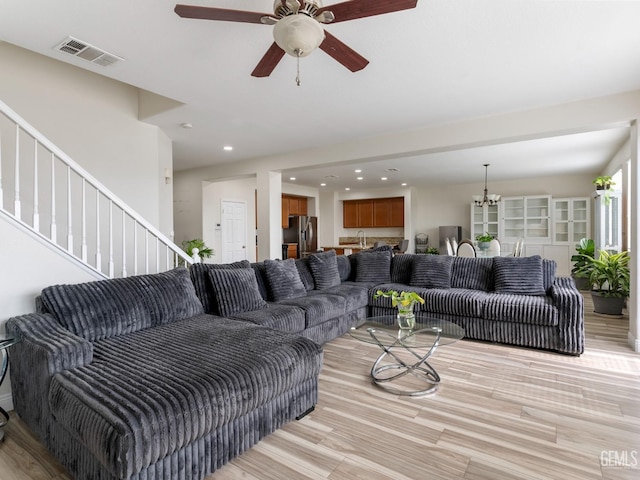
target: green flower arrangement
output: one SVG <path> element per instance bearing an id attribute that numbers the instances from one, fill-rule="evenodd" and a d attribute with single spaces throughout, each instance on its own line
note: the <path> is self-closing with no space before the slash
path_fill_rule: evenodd
<path id="1" fill-rule="evenodd" d="M 413 305 L 416 303 L 424 304 L 425 300 L 415 292 L 406 291 L 398 292 L 394 290 L 385 291 L 377 290 L 374 296 L 374 300 L 380 297 L 391 298 L 393 307 L 397 307 L 399 311 L 412 310 Z"/>

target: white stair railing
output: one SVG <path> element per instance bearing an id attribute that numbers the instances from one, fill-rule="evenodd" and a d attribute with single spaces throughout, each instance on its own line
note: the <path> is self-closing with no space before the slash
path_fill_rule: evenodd
<path id="1" fill-rule="evenodd" d="M 4 103 L 0 101 L 0 211 L 57 248 L 66 252 L 107 278 L 166 271 L 178 265 L 193 263 L 193 259 L 69 157 Z"/>

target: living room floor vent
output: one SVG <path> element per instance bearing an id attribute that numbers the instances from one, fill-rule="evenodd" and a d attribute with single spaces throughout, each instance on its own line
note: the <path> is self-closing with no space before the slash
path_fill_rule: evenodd
<path id="1" fill-rule="evenodd" d="M 104 67 L 109 66 L 121 61 L 124 61 L 124 59 L 100 49 L 73 37 L 69 37 L 61 43 L 55 46 L 54 49 L 62 52 L 67 53 Z"/>

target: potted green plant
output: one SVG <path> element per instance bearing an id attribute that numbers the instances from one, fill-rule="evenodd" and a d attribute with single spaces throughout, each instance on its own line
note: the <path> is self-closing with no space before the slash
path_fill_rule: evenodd
<path id="1" fill-rule="evenodd" d="M 609 205 L 611 200 L 610 197 L 610 191 L 611 187 L 617 184 L 613 181 L 611 176 L 598 176 L 592 182 L 595 186 L 597 191 L 600 190 L 604 191 L 604 201 L 605 205 Z"/>
<path id="2" fill-rule="evenodd" d="M 373 298 L 376 299 L 380 297 L 391 298 L 392 307 L 398 307 L 398 314 L 397 319 L 399 328 L 404 330 L 407 329 L 413 329 L 415 326 L 415 316 L 413 312 L 413 308 L 417 303 L 424 304 L 425 300 L 415 292 L 407 291 L 398 292 L 394 290 L 383 291 L 381 290 L 377 290 Z"/>
<path id="3" fill-rule="evenodd" d="M 435 255 L 439 255 L 439 251 L 438 248 L 434 247 L 427 247 L 425 254 Z"/>
<path id="4" fill-rule="evenodd" d="M 594 311 L 597 313 L 613 315 L 621 315 L 630 290 L 629 251 L 615 253 L 604 250 L 599 250 L 598 258 L 593 258 L 583 254 L 585 264 L 579 271 L 588 275 L 589 284 L 592 289 L 591 293 L 594 305 Z"/>
<path id="5" fill-rule="evenodd" d="M 494 238 L 495 237 L 487 232 L 483 233 L 485 234 L 480 234 L 475 237 L 475 239 L 478 245 L 478 249 L 486 251 L 490 248 L 490 243 Z"/>
<path id="6" fill-rule="evenodd" d="M 587 290 L 589 287 L 589 273 L 587 268 L 588 262 L 585 257 L 593 258 L 595 255 L 595 242 L 589 238 L 582 238 L 575 247 L 576 253 L 571 258 L 573 265 L 571 271 L 571 275 L 576 283 L 576 287 L 580 290 Z"/>
<path id="7" fill-rule="evenodd" d="M 214 250 L 206 246 L 205 242 L 201 239 L 197 238 L 195 239 L 187 240 L 183 241 L 181 245 L 183 250 L 192 258 L 195 253 L 199 256 L 201 260 L 211 258 L 215 254 Z"/>

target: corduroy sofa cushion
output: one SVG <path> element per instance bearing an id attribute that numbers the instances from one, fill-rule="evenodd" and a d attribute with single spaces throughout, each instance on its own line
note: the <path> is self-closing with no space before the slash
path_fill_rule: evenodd
<path id="1" fill-rule="evenodd" d="M 294 259 L 288 259 L 286 260 L 265 260 L 264 262 L 269 289 L 271 293 L 271 297 L 276 302 L 281 300 L 301 297 L 307 294 L 307 290 L 301 279 Z"/>
<path id="2" fill-rule="evenodd" d="M 390 281 L 390 276 L 391 254 L 385 251 L 377 251 L 375 252 L 363 252 L 359 253 L 356 259 L 356 271 L 355 282 L 376 282 L 380 283 Z"/>
<path id="3" fill-rule="evenodd" d="M 221 316 L 227 316 L 239 313 L 244 312 L 262 309 L 267 307 L 267 303 L 262 297 L 258 288 L 256 277 L 252 269 L 212 269 L 207 272 L 209 276 L 212 284 L 217 306 Z"/>
<path id="4" fill-rule="evenodd" d="M 341 282 L 337 262 L 337 258 L 335 250 L 330 250 L 325 252 L 314 254 L 309 257 L 309 264 L 314 280 L 316 289 L 323 290 L 340 284 Z"/>
<path id="5" fill-rule="evenodd" d="M 199 263 L 193 264 L 190 268 L 190 276 L 195 288 L 196 293 L 204 308 L 204 312 L 215 315 L 220 314 L 216 301 L 214 292 L 208 272 L 213 269 L 246 269 L 251 268 L 251 263 L 246 259 L 241 261 L 224 264 L 207 264 Z"/>
<path id="6" fill-rule="evenodd" d="M 61 325 L 75 334 L 88 340 L 93 341 L 137 331 L 187 318 L 203 312 L 203 307 L 197 296 L 187 270 L 183 266 L 163 273 L 136 276 L 70 285 L 57 285 L 45 288 L 41 294 L 41 300 L 47 311 L 54 315 Z"/>
<path id="7" fill-rule="evenodd" d="M 453 257 L 451 280 L 451 288 L 464 288 L 473 290 L 492 291 L 494 287 L 493 283 L 493 258 L 481 258 Z"/>
<path id="8" fill-rule="evenodd" d="M 451 276 L 453 257 L 449 256 L 431 255 L 417 255 L 414 259 L 412 271 L 409 283 L 409 286 L 429 288 L 442 288 L 446 289 L 451 287 Z"/>
<path id="9" fill-rule="evenodd" d="M 52 380 L 48 400 L 52 413 L 65 429 L 81 441 L 113 475 L 119 478 L 128 478 L 146 466 L 150 465 L 302 383 L 318 376 L 322 362 L 322 348 L 308 339 L 264 328 L 247 322 L 200 315 L 186 320 L 96 342 L 93 363 L 56 374 Z"/>
<path id="10" fill-rule="evenodd" d="M 533 256 L 529 257 L 494 257 L 495 291 L 501 293 L 523 295 L 545 295 L 544 280 L 542 265 L 542 260 L 540 256 Z"/>
<path id="11" fill-rule="evenodd" d="M 554 305 L 551 297 L 543 296 L 505 294 L 489 293 L 485 302 L 484 311 L 484 318 L 488 320 L 493 320 L 501 322 L 510 322 L 534 325 L 553 326 L 557 326 L 559 317 L 558 308 Z"/>

